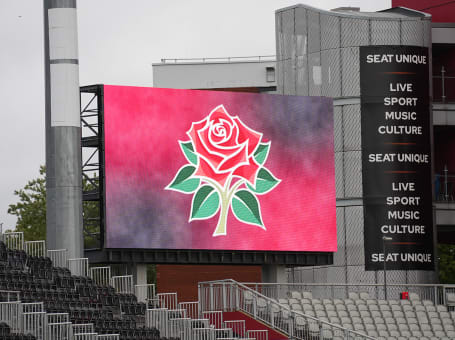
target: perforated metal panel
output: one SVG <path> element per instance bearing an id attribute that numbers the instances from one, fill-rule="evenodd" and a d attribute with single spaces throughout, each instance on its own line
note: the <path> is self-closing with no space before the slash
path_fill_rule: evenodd
<path id="1" fill-rule="evenodd" d="M 340 48 L 340 19 L 338 16 L 321 14 L 320 18 L 321 30 L 321 50 Z"/>
<path id="2" fill-rule="evenodd" d="M 295 78 L 296 94 L 298 95 L 307 96 L 309 95 L 308 76 L 309 78 L 308 69 L 308 60 L 307 56 L 298 56 L 296 62 L 296 80 Z"/>
<path id="3" fill-rule="evenodd" d="M 320 51 L 321 44 L 320 41 L 320 32 L 319 13 L 314 11 L 308 10 L 307 9 L 308 31 L 308 41 L 309 53 Z"/>
<path id="4" fill-rule="evenodd" d="M 282 18 L 281 25 L 283 37 L 283 59 L 288 60 L 286 59 L 291 59 L 295 58 L 295 48 L 294 23 L 294 10 L 290 10 L 288 11 L 282 12 Z"/>
<path id="5" fill-rule="evenodd" d="M 327 282 L 330 283 L 342 283 L 346 282 L 346 270 L 344 265 L 342 266 L 333 266 L 328 268 L 327 275 Z M 333 295 L 337 298 L 344 298 L 344 296 L 337 295 Z M 341 289 L 336 289 L 335 294 L 337 293 L 341 293 Z"/>
<path id="6" fill-rule="evenodd" d="M 315 269 L 314 274 L 314 281 L 315 283 L 322 282 L 327 282 L 327 274 L 328 268 L 326 267 L 324 268 L 319 268 Z"/>
<path id="7" fill-rule="evenodd" d="M 428 47 L 430 47 L 431 43 L 431 30 L 432 30 L 431 26 L 431 22 L 429 19 L 423 21 L 423 46 Z M 430 54 L 431 56 L 431 53 Z"/>
<path id="8" fill-rule="evenodd" d="M 345 236 L 346 232 L 345 228 L 344 211 L 345 207 L 336 207 L 337 229 L 337 251 L 334 255 L 334 266 L 346 265 L 345 250 Z M 333 282 L 339 282 L 338 280 Z"/>
<path id="9" fill-rule="evenodd" d="M 401 44 L 406 45 L 423 46 L 424 41 L 423 36 L 423 31 L 424 29 L 421 21 L 410 20 L 406 20 L 401 22 Z"/>
<path id="10" fill-rule="evenodd" d="M 343 128 L 342 124 L 343 120 L 342 111 L 342 106 L 334 106 L 334 148 L 335 152 L 342 151 L 343 149 Z"/>
<path id="11" fill-rule="evenodd" d="M 375 281 L 375 272 L 366 272 L 363 265 L 356 265 L 354 266 L 347 266 L 347 282 L 352 283 L 374 283 Z"/>
<path id="12" fill-rule="evenodd" d="M 350 206 L 345 208 L 345 216 L 346 238 L 346 249 L 347 265 L 359 265 L 364 264 L 364 241 L 363 218 L 363 206 Z"/>
<path id="13" fill-rule="evenodd" d="M 343 198 L 345 197 L 344 186 L 344 166 L 343 162 L 344 154 L 343 152 L 336 152 L 335 155 L 335 178 L 336 194 L 336 198 Z"/>
<path id="14" fill-rule="evenodd" d="M 345 197 L 349 197 L 351 198 L 358 197 L 362 197 L 362 180 L 361 151 L 348 151 L 344 153 L 344 171 L 345 193 Z"/>
<path id="15" fill-rule="evenodd" d="M 360 105 L 344 105 L 343 108 L 343 128 L 344 146 L 344 150 L 347 151 L 361 150 L 361 124 Z"/>
<path id="16" fill-rule="evenodd" d="M 341 85 L 340 52 L 338 49 L 331 49 L 329 50 L 325 50 L 321 52 L 321 59 L 322 81 L 322 95 L 330 97 L 341 97 Z"/>
<path id="17" fill-rule="evenodd" d="M 359 48 L 355 47 L 341 49 L 342 81 L 342 96 L 360 96 L 360 79 L 359 56 Z"/>
<path id="18" fill-rule="evenodd" d="M 308 39 L 307 28 L 306 13 L 307 11 L 303 8 L 299 7 L 294 10 L 295 18 L 294 22 L 295 26 L 296 44 L 296 52 L 297 56 L 306 56 L 308 53 Z"/>
<path id="19" fill-rule="evenodd" d="M 322 71 L 321 70 L 321 59 L 319 51 L 318 53 L 313 53 L 309 54 L 308 64 L 309 64 L 308 68 L 309 74 L 309 96 L 320 96 L 321 94 Z"/>
<path id="20" fill-rule="evenodd" d="M 371 44 L 376 45 L 400 45 L 400 25 L 399 21 L 395 20 L 370 20 L 371 30 Z"/>
<path id="21" fill-rule="evenodd" d="M 283 57 L 283 47 L 284 41 L 282 33 L 281 25 L 282 21 L 282 16 L 281 12 L 277 12 L 275 18 L 275 25 L 276 47 L 276 60 L 277 58 L 276 66 L 277 88 L 277 93 L 283 94 L 283 67 L 282 63 Z"/>
<path id="22" fill-rule="evenodd" d="M 291 59 L 287 59 L 282 61 L 283 73 L 283 84 L 284 94 L 295 95 L 296 93 L 296 82 L 294 77 L 296 76 L 295 67 L 294 63 L 295 61 Z"/>
<path id="23" fill-rule="evenodd" d="M 341 47 L 369 45 L 369 21 L 361 19 L 353 18 L 341 18 Z"/>

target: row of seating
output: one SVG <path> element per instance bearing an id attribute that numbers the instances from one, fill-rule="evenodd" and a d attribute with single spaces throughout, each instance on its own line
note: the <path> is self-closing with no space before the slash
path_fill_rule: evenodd
<path id="1" fill-rule="evenodd" d="M 368 293 L 353 293 L 346 299 L 321 299 L 313 298 L 311 292 L 292 292 L 289 298 L 278 299 L 279 303 L 305 315 L 317 318 L 324 321 L 363 333 L 376 338 L 393 339 L 410 339 L 426 337 L 430 339 L 455 339 L 455 312 L 449 312 L 445 305 L 436 305 L 430 300 L 419 301 L 417 293 L 412 295 L 413 300 L 380 300 L 372 299 Z M 304 318 L 296 319 L 296 327 L 307 330 L 309 326 Z M 331 331 L 327 329 L 326 332 L 329 336 Z"/>
<path id="2" fill-rule="evenodd" d="M 0 322 L 0 339 L 5 340 L 36 340 L 36 337 L 30 334 L 23 334 L 11 333 L 11 331 L 10 326 L 6 323 L 4 322 Z"/>
<path id="3" fill-rule="evenodd" d="M 53 267 L 51 259 L 44 257 L 35 257 L 27 255 L 24 251 L 8 249 L 0 240 L 0 290 L 19 291 L 21 302 L 43 302 L 47 313 L 68 313 L 70 321 L 74 324 L 93 323 L 95 332 L 99 334 L 120 334 L 120 340 L 162 339 L 159 332 L 155 327 L 150 329 L 143 326 L 145 318 L 146 305 L 137 301 L 136 295 L 130 294 L 117 294 L 112 286 L 102 286 L 97 284 L 89 277 L 71 275 L 70 271 L 66 268 Z M 0 339 L 33 340 L 25 335 L 7 333 L 0 335 Z M 0 301 L 6 301 L 11 298 L 7 293 L 0 292 Z"/>

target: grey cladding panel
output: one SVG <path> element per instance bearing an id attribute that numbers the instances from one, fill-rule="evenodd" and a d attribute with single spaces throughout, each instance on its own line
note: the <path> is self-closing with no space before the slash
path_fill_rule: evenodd
<path id="1" fill-rule="evenodd" d="M 342 86 L 342 96 L 360 96 L 360 79 L 359 56 L 359 47 L 352 47 L 348 48 L 341 48 Z"/>
<path id="2" fill-rule="evenodd" d="M 344 147 L 344 151 L 350 151 L 361 150 L 361 124 L 360 105 L 347 105 L 343 106 L 343 125 Z"/>
<path id="3" fill-rule="evenodd" d="M 343 131 L 342 124 L 343 120 L 342 113 L 342 106 L 334 106 L 334 150 L 335 152 L 342 151 L 343 149 Z"/>
<path id="4" fill-rule="evenodd" d="M 348 266 L 347 269 L 347 282 L 352 283 L 375 283 L 375 272 L 365 272 L 364 270 L 364 266 L 362 265 L 356 265 L 354 266 Z M 373 288 L 372 287 L 372 291 L 370 295 L 373 297 Z"/>
<path id="5" fill-rule="evenodd" d="M 423 46 L 426 47 L 430 47 L 431 43 L 431 36 L 432 32 L 431 21 L 429 20 L 425 20 L 423 24 Z"/>
<path id="6" fill-rule="evenodd" d="M 345 267 L 332 266 L 327 268 L 327 281 L 325 282 L 332 283 L 346 283 L 346 271 Z M 344 299 L 346 295 L 346 293 L 344 287 L 336 287 L 333 293 L 334 293 L 334 298 L 339 298 Z"/>
<path id="7" fill-rule="evenodd" d="M 340 54 L 339 49 L 333 49 L 329 50 L 321 51 L 321 59 L 322 81 L 322 95 L 329 97 L 340 97 L 341 95 L 340 58 Z"/>
<path id="8" fill-rule="evenodd" d="M 346 247 L 347 263 L 349 266 L 354 265 L 364 265 L 364 245 L 363 214 L 363 206 L 351 206 L 345 208 L 345 217 L 346 239 Z"/>
<path id="9" fill-rule="evenodd" d="M 307 56 L 298 56 L 296 62 L 296 95 L 307 96 L 308 96 L 308 81 L 309 77 L 308 70 L 308 60 Z"/>
<path id="10" fill-rule="evenodd" d="M 338 16 L 322 14 L 320 15 L 321 35 L 321 50 L 340 48 L 340 19 Z"/>
<path id="11" fill-rule="evenodd" d="M 354 198 L 358 198 L 362 197 L 362 172 L 361 151 L 345 151 L 344 154 L 344 163 L 345 197 Z"/>
<path id="12" fill-rule="evenodd" d="M 353 18 L 341 18 L 341 32 L 342 30 L 341 39 L 341 47 L 359 46 L 368 45 L 369 43 L 369 24 L 368 20 L 357 19 Z"/>
<path id="13" fill-rule="evenodd" d="M 346 234 L 344 216 L 344 207 L 336 207 L 337 229 L 337 251 L 334 255 L 334 266 L 346 265 L 345 252 L 345 238 Z"/>
<path id="14" fill-rule="evenodd" d="M 294 59 L 296 54 L 295 51 L 295 46 L 294 23 L 294 10 L 289 10 L 282 12 L 282 23 L 281 23 L 283 34 L 283 58 L 286 60 L 290 59 Z"/>
<path id="15" fill-rule="evenodd" d="M 411 20 L 413 21 L 407 20 L 409 21 L 401 21 L 401 44 L 404 45 L 423 46 L 424 41 L 423 36 L 423 30 L 424 30 L 423 26 L 422 21 L 418 20 Z"/>
<path id="16" fill-rule="evenodd" d="M 371 45 L 400 45 L 400 22 L 395 20 L 370 20 L 371 28 Z"/>
<path id="17" fill-rule="evenodd" d="M 321 58 L 320 53 L 313 53 L 309 55 L 309 70 L 308 68 L 309 76 L 309 96 L 321 96 L 321 84 L 322 80 L 321 63 Z"/>
<path id="18" fill-rule="evenodd" d="M 308 41 L 309 53 L 317 52 L 320 51 L 321 47 L 320 38 L 320 31 L 319 14 L 320 13 L 309 10 L 307 11 L 308 29 Z"/>
<path id="19" fill-rule="evenodd" d="M 283 71 L 283 88 L 284 94 L 289 95 L 295 95 L 296 93 L 296 83 L 295 78 L 296 74 L 295 69 L 295 60 L 291 60 L 287 59 L 282 61 Z"/>
<path id="20" fill-rule="evenodd" d="M 343 161 L 344 153 L 342 152 L 335 152 L 335 174 L 336 194 L 336 198 L 343 198 L 345 197 L 344 188 L 344 166 Z"/>
<path id="21" fill-rule="evenodd" d="M 307 32 L 306 9 L 299 7 L 295 8 L 295 24 L 296 46 L 296 52 L 297 56 L 306 56 L 308 53 L 308 36 Z"/>
<path id="22" fill-rule="evenodd" d="M 281 28 L 282 18 L 282 12 L 277 12 L 275 16 L 276 22 L 275 21 L 276 31 L 276 55 L 277 61 L 276 65 L 277 69 L 276 71 L 277 81 L 277 91 L 279 94 L 283 94 L 283 66 L 282 62 L 284 57 L 283 56 L 283 36 Z"/>

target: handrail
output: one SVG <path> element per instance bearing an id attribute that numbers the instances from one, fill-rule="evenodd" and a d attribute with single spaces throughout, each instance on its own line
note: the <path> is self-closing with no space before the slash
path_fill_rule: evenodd
<path id="1" fill-rule="evenodd" d="M 174 63 L 174 64 L 178 63 L 199 62 L 205 63 L 206 62 L 221 62 L 244 61 L 274 61 L 277 55 L 260 55 L 258 56 L 251 56 L 229 57 L 212 57 L 204 58 L 206 57 L 198 58 L 162 58 L 161 61 L 163 63 Z"/>
<path id="2" fill-rule="evenodd" d="M 213 287 L 214 284 L 218 284 L 222 285 L 227 283 L 242 288 L 253 296 L 263 299 L 267 302 L 267 305 L 275 304 L 279 305 L 282 309 L 286 310 L 290 315 L 294 315 L 294 321 L 296 316 L 300 316 L 318 323 L 320 325 L 327 325 L 333 329 L 337 329 L 346 334 L 350 334 L 361 337 L 367 339 L 375 339 L 375 338 L 359 332 L 319 319 L 303 313 L 299 311 L 291 310 L 288 306 L 282 305 L 270 298 L 246 286 L 245 284 L 237 282 L 232 279 L 226 279 L 224 280 L 220 280 L 200 282 L 198 285 L 200 289 L 199 290 L 200 293 L 204 285 L 208 285 L 208 287 Z M 201 295 L 199 298 L 202 308 L 206 307 L 201 302 Z M 269 324 L 270 326 L 274 327 L 274 325 L 269 323 L 265 320 L 261 320 Z M 287 330 L 279 329 L 282 331 L 286 331 Z"/>

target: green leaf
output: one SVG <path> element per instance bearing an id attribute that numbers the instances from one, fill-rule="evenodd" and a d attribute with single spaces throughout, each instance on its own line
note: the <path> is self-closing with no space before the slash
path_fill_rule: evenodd
<path id="1" fill-rule="evenodd" d="M 235 194 L 232 200 L 232 210 L 237 219 L 245 223 L 257 225 L 265 229 L 262 221 L 259 203 L 257 199 L 254 194 L 247 190 L 238 190 Z"/>
<path id="2" fill-rule="evenodd" d="M 191 178 L 192 174 L 196 171 L 196 167 L 192 165 L 187 165 L 182 167 L 177 174 L 172 182 L 165 188 L 168 189 L 173 190 L 185 193 L 190 193 L 195 191 L 198 187 L 200 183 L 200 178 Z"/>
<path id="3" fill-rule="evenodd" d="M 194 148 L 192 142 L 190 141 L 187 142 L 179 141 L 180 146 L 182 150 L 182 151 L 189 162 L 195 165 L 197 165 L 198 159 L 197 155 L 194 152 Z"/>
<path id="4" fill-rule="evenodd" d="M 258 194 L 264 194 L 272 190 L 276 185 L 280 183 L 279 179 L 275 178 L 271 172 L 265 168 L 261 168 L 258 173 L 257 175 L 255 188 L 254 189 L 251 185 L 247 184 L 247 187 L 254 192 Z"/>
<path id="5" fill-rule="evenodd" d="M 270 146 L 270 142 L 266 142 L 268 143 L 260 143 L 256 149 L 256 150 L 254 153 L 254 157 L 257 163 L 260 165 L 264 164 L 268 156 L 268 154 Z"/>
<path id="6" fill-rule="evenodd" d="M 209 185 L 205 185 L 200 187 L 194 196 L 193 196 L 190 221 L 197 219 L 206 219 L 211 217 L 216 214 L 219 208 L 220 204 L 219 195 L 217 191 L 213 187 Z"/>

